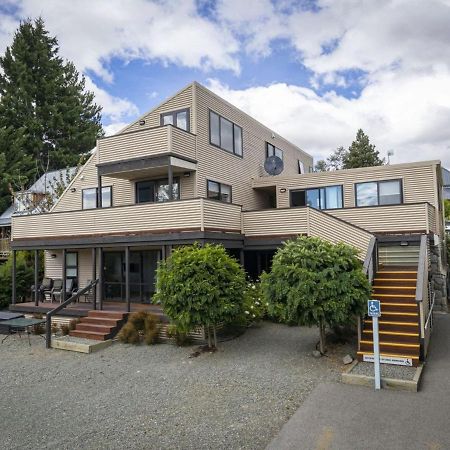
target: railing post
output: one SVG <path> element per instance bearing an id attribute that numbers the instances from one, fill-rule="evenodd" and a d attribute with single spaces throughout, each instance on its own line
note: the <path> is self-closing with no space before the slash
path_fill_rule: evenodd
<path id="1" fill-rule="evenodd" d="M 200 198 L 200 230 L 203 232 L 205 228 L 204 225 L 204 197 Z"/>
<path id="2" fill-rule="evenodd" d="M 127 312 L 131 312 L 130 293 L 130 247 L 126 245 L 125 250 L 125 290 L 126 294 Z"/>
<path id="3" fill-rule="evenodd" d="M 35 306 L 39 306 L 39 296 L 40 292 L 38 284 L 39 282 L 38 278 L 39 264 L 39 255 L 38 250 L 35 250 L 34 253 L 34 298 Z"/>
<path id="4" fill-rule="evenodd" d="M 308 206 L 306 207 L 307 223 L 307 236 L 310 236 L 310 207 Z"/>
<path id="5" fill-rule="evenodd" d="M 66 254 L 66 250 L 65 247 L 62 251 L 62 284 L 61 299 L 61 303 L 63 303 L 66 299 Z"/>
<path id="6" fill-rule="evenodd" d="M 96 247 L 93 247 L 91 252 L 92 256 L 92 281 L 96 280 L 97 278 L 97 271 L 96 267 L 97 263 L 96 251 Z M 93 309 L 96 310 L 97 304 L 97 288 L 96 284 L 92 287 L 93 303 Z"/>
<path id="7" fill-rule="evenodd" d="M 169 200 L 173 200 L 173 168 L 171 162 L 170 156 L 169 155 L 168 170 L 168 176 L 169 194 Z"/>
<path id="8" fill-rule="evenodd" d="M 12 305 L 16 304 L 17 298 L 17 284 L 16 280 L 17 270 L 17 257 L 16 250 L 12 250 Z"/>
<path id="9" fill-rule="evenodd" d="M 104 284 L 104 254 L 103 249 L 101 246 L 99 249 L 99 285 L 98 289 L 99 301 L 99 309 L 103 311 L 103 306 Z"/>
<path id="10" fill-rule="evenodd" d="M 98 208 L 102 208 L 102 176 L 100 175 L 98 175 L 98 179 L 97 196 L 97 206 Z"/>
<path id="11" fill-rule="evenodd" d="M 51 348 L 51 316 L 50 312 L 46 314 L 46 347 L 47 349 Z"/>

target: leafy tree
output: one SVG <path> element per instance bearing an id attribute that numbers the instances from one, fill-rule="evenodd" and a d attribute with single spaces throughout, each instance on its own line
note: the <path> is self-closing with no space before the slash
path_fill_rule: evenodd
<path id="1" fill-rule="evenodd" d="M 445 199 L 444 202 L 444 206 L 445 216 L 446 220 L 450 220 L 450 199 Z"/>
<path id="2" fill-rule="evenodd" d="M 315 237 L 299 237 L 293 240 L 288 241 L 279 249 L 274 257 L 271 272 L 262 274 L 261 279 L 264 296 L 269 304 L 268 308 L 269 314 L 281 322 L 293 325 L 318 326 L 320 331 L 320 350 L 323 354 L 325 350 L 325 325 L 331 326 L 348 324 L 354 321 L 355 316 L 364 312 L 367 300 L 371 292 L 370 285 L 362 270 L 362 264 L 357 257 L 357 250 L 343 243 L 333 244 Z"/>
<path id="3" fill-rule="evenodd" d="M 324 172 L 328 170 L 328 168 L 327 164 L 325 160 L 320 160 L 315 164 L 314 171 L 317 172 Z"/>
<path id="4" fill-rule="evenodd" d="M 327 159 L 327 164 L 328 170 L 339 170 L 343 168 L 343 162 L 346 157 L 348 153 L 349 152 L 343 148 L 345 147 L 341 146 L 340 145 Z"/>
<path id="5" fill-rule="evenodd" d="M 85 79 L 77 71 L 73 63 L 63 60 L 58 54 L 59 50 L 57 39 L 48 35 L 43 20 L 40 18 L 34 21 L 28 20 L 21 23 L 11 44 L 0 58 L 0 154 L 5 158 L 6 168 L 0 182 L 0 210 L 6 209 L 10 202 L 9 185 L 27 185 L 48 170 L 63 168 L 76 165 L 81 155 L 94 147 L 97 137 L 102 134 L 100 107 L 94 103 L 94 93 L 85 90 Z"/>
<path id="6" fill-rule="evenodd" d="M 187 331 L 199 326 L 205 327 L 208 331 L 208 344 L 211 348 L 210 327 L 214 332 L 214 345 L 217 344 L 215 329 L 216 324 L 231 322 L 242 313 L 243 305 L 243 294 L 246 287 L 245 273 L 237 261 L 228 255 L 222 246 L 209 244 L 202 247 L 196 245 L 177 248 L 166 261 L 161 262 L 157 270 L 157 292 L 154 297 L 156 301 L 161 303 L 165 312 L 180 329 Z"/>
<path id="7" fill-rule="evenodd" d="M 342 159 L 342 168 L 345 169 L 365 167 L 379 166 L 385 163 L 384 159 L 380 159 L 379 152 L 375 150 L 375 145 L 370 144 L 368 136 L 364 133 L 362 129 L 359 129 L 357 133 L 356 138 L 349 147 L 348 151 L 343 154 Z"/>
<path id="8" fill-rule="evenodd" d="M 33 257 L 30 252 L 17 252 L 16 263 L 16 291 L 18 299 L 27 297 L 30 293 L 30 289 L 34 281 Z M 12 254 L 5 263 L 0 266 L 0 308 L 8 306 L 12 298 Z M 40 267 L 43 268 L 42 259 L 41 258 Z"/>

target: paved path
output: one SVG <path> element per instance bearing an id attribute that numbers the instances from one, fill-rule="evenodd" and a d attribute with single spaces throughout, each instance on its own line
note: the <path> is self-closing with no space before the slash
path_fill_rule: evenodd
<path id="1" fill-rule="evenodd" d="M 308 398 L 292 417 L 267 448 L 271 450 L 300 449 L 335 450 L 364 450 L 381 449 L 385 450 L 450 449 L 450 315 L 436 314 L 435 326 L 427 365 L 424 371 L 420 393 L 410 393 L 384 390 L 376 392 L 368 388 L 334 383 L 324 383 L 317 386 Z"/>

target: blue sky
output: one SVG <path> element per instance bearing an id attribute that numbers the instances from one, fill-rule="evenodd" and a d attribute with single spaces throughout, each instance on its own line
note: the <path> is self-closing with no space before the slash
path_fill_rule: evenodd
<path id="1" fill-rule="evenodd" d="M 97 101 L 103 106 L 103 120 L 107 133 L 113 133 L 193 80 L 197 80 L 283 135 L 319 159 L 341 145 L 348 146 L 361 126 L 384 156 L 388 150 L 394 150 L 394 163 L 420 159 L 441 159 L 450 166 L 450 27 L 450 0 L 360 0 L 246 0 L 95 0 L 2 0 L 0 7 L 0 52 L 8 45 L 20 20 L 42 16 L 50 33 L 57 36 L 62 56 L 74 61 L 79 70 L 87 76 L 87 86 L 95 92 Z"/>

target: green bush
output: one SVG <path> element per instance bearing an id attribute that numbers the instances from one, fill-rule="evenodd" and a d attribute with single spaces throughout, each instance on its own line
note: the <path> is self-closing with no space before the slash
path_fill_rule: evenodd
<path id="1" fill-rule="evenodd" d="M 118 337 L 121 342 L 134 344 L 138 344 L 144 341 L 148 346 L 156 342 L 160 328 L 160 321 L 158 317 L 153 314 L 143 311 L 130 314 L 127 322 L 119 332 Z"/>
<path id="2" fill-rule="evenodd" d="M 245 287 L 245 273 L 239 264 L 234 258 L 230 257 L 222 246 L 206 244 L 203 248 L 198 245 L 186 246 L 175 249 L 167 260 L 160 263 L 157 272 L 157 292 L 154 297 L 156 301 L 161 303 L 165 312 L 173 322 L 185 330 L 190 330 L 198 326 L 205 326 L 208 330 L 220 323 L 227 323 L 231 322 L 242 313 Z M 211 339 L 208 331 L 208 343 L 211 347 Z"/>
<path id="3" fill-rule="evenodd" d="M 16 263 L 16 287 L 17 299 L 24 298 L 30 295 L 30 291 L 31 287 L 34 283 L 34 271 L 32 257 L 29 252 L 17 252 Z M 7 307 L 10 303 L 12 299 L 12 256 L 11 254 L 7 261 L 0 266 L 0 308 Z"/>
<path id="4" fill-rule="evenodd" d="M 248 282 L 244 291 L 243 311 L 240 317 L 236 321 L 237 324 L 247 326 L 252 323 L 257 322 L 263 319 L 267 316 L 267 308 L 268 304 L 264 298 L 261 288 L 260 283 L 251 281 Z"/>
<path id="5" fill-rule="evenodd" d="M 179 346 L 181 346 L 185 345 L 189 343 L 189 339 L 188 332 L 176 324 L 172 323 L 167 326 L 167 337 L 174 339 L 175 343 Z"/>
<path id="6" fill-rule="evenodd" d="M 362 269 L 362 264 L 357 257 L 357 250 L 345 244 L 333 244 L 318 238 L 308 237 L 301 237 L 287 242 L 277 252 L 273 260 L 271 273 L 264 273 L 261 277 L 263 294 L 268 303 L 268 313 L 281 322 L 293 325 L 319 326 L 320 332 L 320 351 L 325 352 L 325 326 L 345 325 L 354 322 L 355 316 L 363 313 L 371 293 L 371 287 Z"/>

